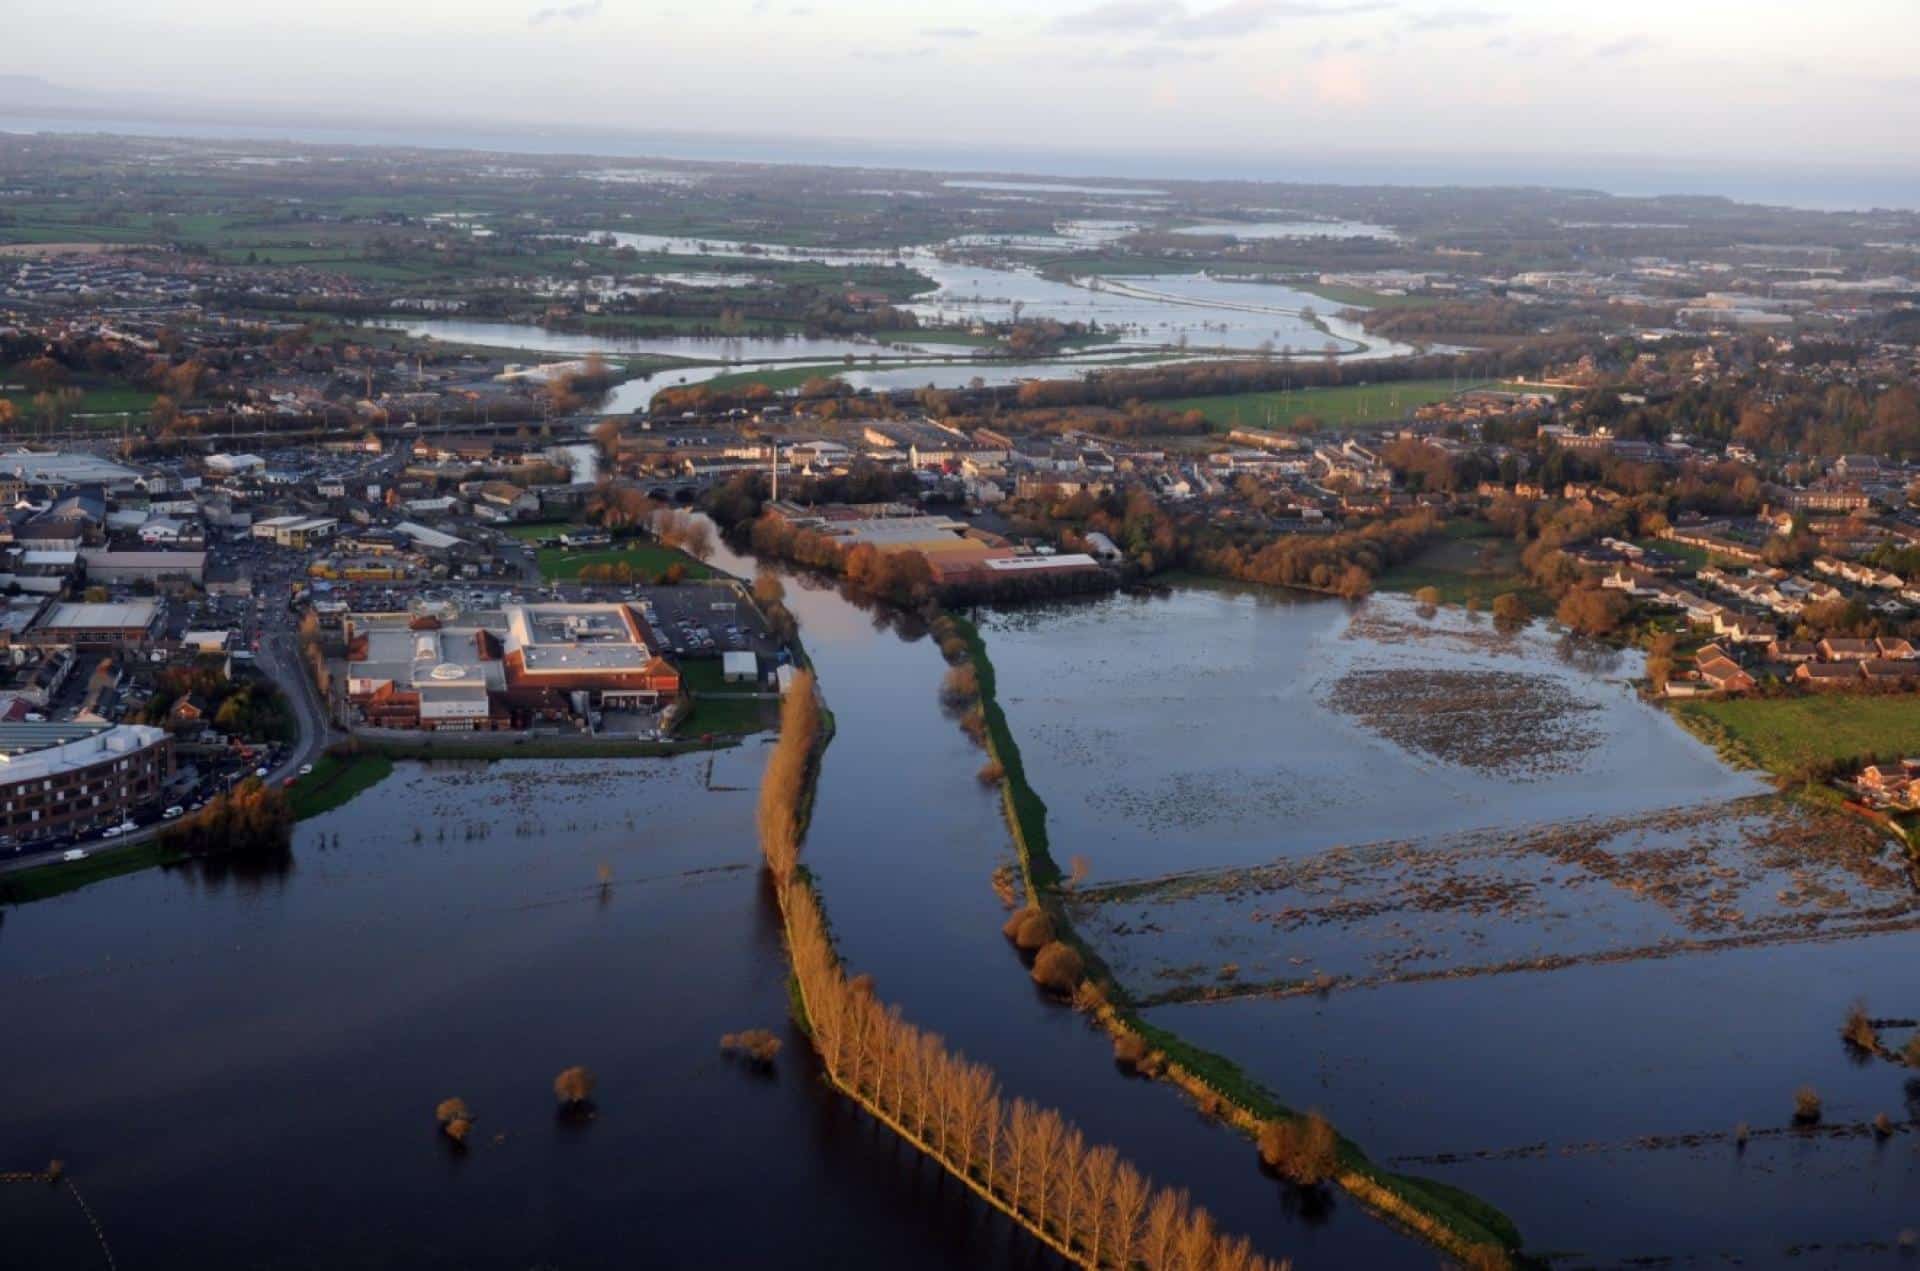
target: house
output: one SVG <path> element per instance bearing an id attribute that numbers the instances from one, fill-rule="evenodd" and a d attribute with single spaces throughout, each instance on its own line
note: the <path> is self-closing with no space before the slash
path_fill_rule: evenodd
<path id="1" fill-rule="evenodd" d="M 1804 687 L 1822 689 L 1850 687 L 1861 682 L 1861 676 L 1857 662 L 1807 662 L 1797 666 L 1794 673 L 1794 679 Z"/>
<path id="2" fill-rule="evenodd" d="M 1874 640 L 1828 637 L 1819 641 L 1819 655 L 1824 662 L 1860 662 L 1880 656 L 1880 651 Z"/>
<path id="3" fill-rule="evenodd" d="M 1757 682 L 1731 658 L 1720 645 L 1709 643 L 1701 648 L 1696 657 L 1696 668 L 1701 680 L 1716 691 L 1728 693 L 1746 692 L 1754 688 Z"/>
<path id="4" fill-rule="evenodd" d="M 1814 660 L 1818 654 L 1818 647 L 1812 641 L 1775 639 L 1767 648 L 1767 658 L 1774 662 L 1796 664 Z"/>
<path id="5" fill-rule="evenodd" d="M 1896 683 L 1920 679 L 1920 663 L 1909 660 L 1885 659 L 1876 658 L 1866 660 L 1858 664 L 1861 672 L 1866 680 L 1878 683 Z"/>
<path id="6" fill-rule="evenodd" d="M 1913 660 L 1920 657 L 1920 650 L 1916 650 L 1910 641 L 1896 637 L 1879 637 L 1874 640 L 1880 658 L 1892 660 Z"/>
<path id="7" fill-rule="evenodd" d="M 176 700 L 168 713 L 168 721 L 170 725 L 194 726 L 204 724 L 208 714 L 207 702 L 197 694 L 190 693 Z"/>

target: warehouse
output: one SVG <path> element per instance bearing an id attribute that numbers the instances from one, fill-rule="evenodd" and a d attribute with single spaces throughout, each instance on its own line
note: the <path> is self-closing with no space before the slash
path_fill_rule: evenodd
<path id="1" fill-rule="evenodd" d="M 159 623 L 160 606 L 152 599 L 138 599 L 121 603 L 86 603 L 64 602 L 53 605 L 38 625 L 29 632 L 30 641 L 43 645 L 69 645 L 79 648 L 143 647 L 150 641 Z"/>
<path id="2" fill-rule="evenodd" d="M 101 584 L 144 582 L 184 581 L 199 584 L 205 580 L 207 553 L 203 551 L 119 551 L 87 549 L 78 553 L 90 582 Z"/>

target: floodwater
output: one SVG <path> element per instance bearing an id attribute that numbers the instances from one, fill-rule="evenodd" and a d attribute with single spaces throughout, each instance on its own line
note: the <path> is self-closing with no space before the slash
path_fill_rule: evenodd
<path id="1" fill-rule="evenodd" d="M 1292 219 L 1281 221 L 1261 221 L 1249 222 L 1229 221 L 1196 223 L 1178 227 L 1172 232 L 1199 237 L 1225 237 L 1242 240 L 1375 237 L 1392 239 L 1399 237 L 1391 228 L 1375 224 L 1342 220 L 1312 220 Z"/>
<path id="2" fill-rule="evenodd" d="M 1292 1104 L 1318 1107 L 1382 1163 L 1462 1187 L 1501 1207 L 1557 1266 L 1614 1266 L 1634 1259 L 1850 1266 L 1887 1258 L 1920 1213 L 1920 1081 L 1899 1062 L 1851 1053 L 1838 1034 L 1849 1002 L 1861 997 L 1895 1052 L 1916 1032 L 1908 959 L 1920 950 L 1920 909 L 1905 860 L 1860 828 L 1769 797 L 1625 688 L 1637 660 L 1565 642 L 1540 625 L 1507 637 L 1452 610 L 1427 619 L 1404 597 L 1376 597 L 1362 604 L 1214 586 L 984 615 L 1001 697 L 1033 784 L 1047 803 L 1054 854 L 1089 858 L 1079 927 L 1159 1024 L 1234 1060 Z M 1794 1126 L 1794 1092 L 1808 1084 L 1825 1100 L 1819 1126 Z"/>
<path id="3" fill-rule="evenodd" d="M 1508 637 L 1454 609 L 1423 620 L 1403 597 L 1377 596 L 1362 605 L 1259 588 L 1199 587 L 1156 598 L 1118 594 L 1096 601 L 989 613 L 983 620 L 1004 706 L 1013 722 L 1032 783 L 1049 805 L 1051 822 L 1090 858 L 1094 882 L 1194 868 L 1249 865 L 1335 846 L 1600 814 L 1618 815 L 1763 790 L 1754 777 L 1729 771 L 1665 715 L 1640 705 L 1625 682 L 1637 671 L 1625 656 L 1567 647 L 1541 625 Z M 1496 701 L 1456 737 L 1421 735 L 1389 707 L 1406 694 L 1435 683 L 1459 696 L 1492 694 Z M 1513 731 L 1520 706 L 1535 726 L 1526 734 Z"/>
<path id="4" fill-rule="evenodd" d="M 752 813 L 760 747 L 666 760 L 410 765 L 347 807 L 303 824 L 284 859 L 134 875 L 0 914 L 0 1073 L 0 1173 L 64 1159 L 121 1267 L 614 1267 L 710 1265 L 1042 1265 L 1021 1238 L 829 1095 L 789 1025 L 777 916 L 758 872 Z M 102 1266 L 101 1250 L 74 1200 L 41 1184 L 0 1185 L 0 1265 L 51 1270 Z M 578 1062 L 599 1075 L 599 1116 L 585 1126 L 556 1121 L 552 1076 Z M 722 1032 L 772 1028 L 788 1043 L 772 1077 L 745 1071 L 718 1052 Z M 434 1105 L 457 1094 L 478 1117 L 470 1150 L 454 1153 L 434 1130 Z"/>
<path id="5" fill-rule="evenodd" d="M 764 745 L 666 760 L 409 765 L 349 806 L 302 825 L 286 857 L 129 876 L 1 913 L 0 1172 L 65 1160 L 121 1264 L 147 1267 L 796 1265 L 1047 1266 L 1048 1258 L 823 1089 L 787 1016 L 778 926 L 757 867 L 752 802 Z M 1773 1261 L 1797 1241 L 1848 1257 L 1886 1249 L 1919 1197 L 1905 1068 L 1849 1059 L 1836 1034 L 1847 999 L 1862 992 L 1877 1016 L 1911 1016 L 1903 970 L 1920 934 L 1812 925 L 1775 944 L 1151 1009 L 1153 1018 L 1238 1061 L 1292 1102 L 1321 1106 L 1380 1161 L 1475 1190 L 1513 1214 L 1534 1248 L 1574 1251 L 1573 1266 L 1668 1254 Z M 1640 824 L 1679 801 L 1733 798 L 1752 820 L 1755 788 L 1625 691 L 1630 661 L 1562 643 L 1541 627 L 1513 636 L 1382 596 L 1359 606 L 1247 589 L 1209 588 L 982 614 L 1006 706 L 1061 856 L 1088 855 L 1091 888 L 1170 871 L 1323 859 L 1333 847 L 1605 816 Z M 942 658 L 913 618 L 858 606 L 818 579 L 787 579 L 839 729 L 824 763 L 805 859 L 819 881 L 843 956 L 905 1014 L 1162 1179 L 1191 1189 L 1225 1227 L 1302 1266 L 1430 1267 L 1435 1255 L 1339 1197 L 1307 1213 L 1257 1170 L 1247 1141 L 1205 1121 L 1169 1089 L 1120 1074 L 1106 1038 L 1036 992 L 1004 938 L 991 871 L 1012 859 L 997 797 L 974 778 L 983 758 L 936 702 Z M 97 1266 L 99 1245 L 72 1197 L 39 1185 L 0 1184 L 8 1257 L 30 1267 Z M 1756 920 L 1776 916 L 1757 893 L 1792 888 L 1816 901 L 1853 886 L 1849 921 L 1913 908 L 1867 872 L 1770 863 L 1750 881 Z M 1585 907 L 1573 890 L 1486 915 L 1555 943 L 1586 919 L 1634 938 L 1660 927 L 1615 897 Z M 1287 933 L 1344 974 L 1406 931 L 1322 923 Z M 573 1062 L 598 1072 L 600 1115 L 585 1127 L 556 1122 L 549 1081 Z M 740 1070 L 716 1051 L 721 1032 L 770 1027 L 788 1042 L 771 1079 Z M 1422 725 L 1436 690 L 1502 706 L 1506 730 Z M 456 1155 L 435 1135 L 430 1109 L 456 1094 L 479 1116 L 472 1149 Z M 1808 1082 L 1826 1096 L 1825 1130 L 1789 1128 L 1792 1089 Z M 1472 913 L 1432 917 L 1472 954 Z M 1701 859 L 1703 878 L 1739 856 L 1724 843 Z M 1885 1144 L 1863 1128 L 1881 1110 L 1897 1123 Z M 750 576 L 755 563 L 721 548 L 715 563 Z M 1740 1120 L 1754 1132 L 1744 1155 L 1730 1141 Z M 1885 1025 L 1896 1049 L 1914 1026 Z M 1091 922 L 1097 945 L 1124 938 Z"/>
<path id="6" fill-rule="evenodd" d="M 799 360 L 879 356 L 925 350 L 919 346 L 862 340 L 780 335 L 744 337 L 636 336 L 560 331 L 530 324 L 467 319 L 418 319 L 376 320 L 371 325 L 403 330 L 415 338 L 428 337 L 448 343 L 518 349 L 575 357 L 593 353 L 644 354 L 735 363 L 768 359 Z"/>
<path id="7" fill-rule="evenodd" d="M 284 858 L 133 875 L 1 913 L 0 1172 L 64 1160 L 122 1266 L 183 1267 L 1050 1266 L 1050 1258 L 823 1088 L 788 1017 L 777 919 L 757 868 L 752 795 L 765 748 L 753 742 L 737 750 L 665 760 L 409 765 L 346 807 L 303 824 Z M 1157 1177 L 1192 1189 L 1226 1227 L 1304 1265 L 1431 1266 L 1432 1253 L 1340 1199 L 1305 1215 L 1257 1170 L 1250 1144 L 1205 1122 L 1168 1090 L 1121 1075 L 1105 1038 L 1036 993 L 998 929 L 1005 915 L 989 876 L 1011 853 L 996 799 L 973 776 L 982 761 L 935 700 L 943 661 L 924 634 L 798 577 L 788 584 L 837 719 L 806 851 L 846 957 L 911 1017 L 999 1072 L 1007 1093 L 1046 1102 Z M 91 1268 L 103 1259 L 83 1212 L 68 1194 L 36 1184 L 0 1184 L 7 1265 Z M 585 1127 L 556 1121 L 550 1080 L 575 1062 L 599 1074 L 599 1116 Z M 723 1031 L 773 1028 L 788 1044 L 771 1079 L 743 1071 L 716 1050 Z M 470 1151 L 454 1154 L 436 1134 L 431 1109 L 457 1094 L 479 1118 Z M 715 563 L 753 572 L 723 548 Z"/>
<path id="8" fill-rule="evenodd" d="M 1385 357 L 1409 354 L 1412 348 L 1374 337 L 1323 312 L 1339 308 L 1307 293 L 1274 284 L 1237 283 L 1188 274 L 1056 280 L 1029 268 L 988 265 L 950 259 L 945 252 L 926 248 L 880 249 L 832 249 L 644 234 L 599 235 L 640 250 L 695 256 L 802 261 L 840 265 L 904 265 L 930 277 L 936 286 L 902 307 L 934 322 L 1005 322 L 1021 317 L 1097 324 L 1129 345 L 1250 351 L 1267 345 L 1318 356 L 1330 342 L 1345 356 Z M 1118 232 L 1119 223 L 1062 221 L 1053 235 L 1070 246 L 1091 247 Z M 1301 311 L 1321 311 L 1324 331 Z M 968 246 L 963 239 L 948 246 Z"/>

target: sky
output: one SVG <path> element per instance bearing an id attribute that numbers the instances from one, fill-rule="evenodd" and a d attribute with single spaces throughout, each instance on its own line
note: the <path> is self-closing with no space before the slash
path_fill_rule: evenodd
<path id="1" fill-rule="evenodd" d="M 93 94 L 136 94 L 330 118 L 380 116 L 489 125 L 853 139 L 895 147 L 1080 149 L 1090 153 L 1502 155 L 1649 155 L 1671 161 L 1920 165 L 1920 0 L 1179 0 L 268 0 L 0 0 L 6 69 Z"/>

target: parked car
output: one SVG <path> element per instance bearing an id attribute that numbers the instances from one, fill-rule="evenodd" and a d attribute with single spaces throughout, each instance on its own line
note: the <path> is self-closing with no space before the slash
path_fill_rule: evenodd
<path id="1" fill-rule="evenodd" d="M 174 820 L 184 815 L 185 808 L 180 805 L 174 805 L 166 808 L 162 815 L 163 819 L 168 820 Z"/>

